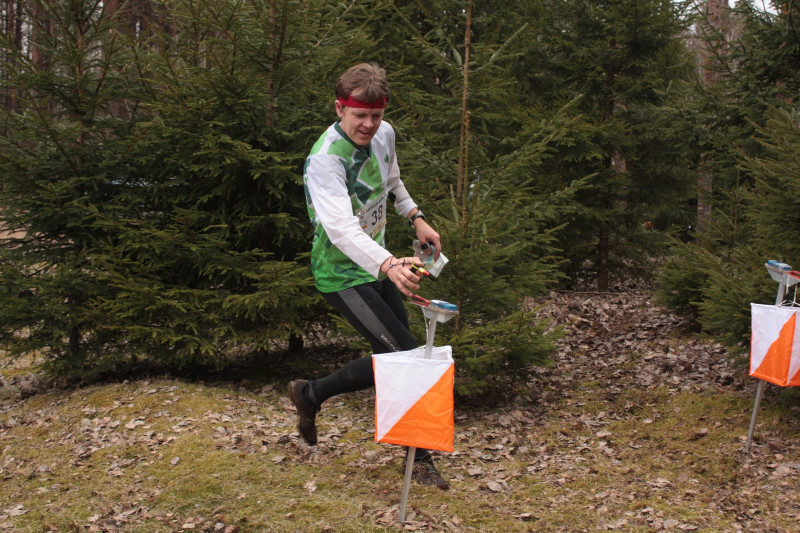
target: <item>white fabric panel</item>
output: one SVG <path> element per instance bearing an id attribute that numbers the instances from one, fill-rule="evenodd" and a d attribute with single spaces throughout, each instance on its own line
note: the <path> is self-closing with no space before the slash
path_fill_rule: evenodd
<path id="1" fill-rule="evenodd" d="M 424 358 L 425 346 L 413 350 L 372 355 L 375 375 L 376 401 L 376 441 L 380 441 L 386 434 L 406 413 L 442 376 L 453 363 L 451 346 L 433 347 L 430 360 Z"/>
<path id="2" fill-rule="evenodd" d="M 750 371 L 751 373 L 759 367 L 771 345 L 777 340 L 780 330 L 784 322 L 775 319 L 776 317 L 775 313 L 779 308 L 775 306 L 751 303 L 751 348 Z"/>

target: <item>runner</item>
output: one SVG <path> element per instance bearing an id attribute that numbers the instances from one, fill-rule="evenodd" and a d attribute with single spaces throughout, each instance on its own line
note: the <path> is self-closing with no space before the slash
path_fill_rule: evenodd
<path id="1" fill-rule="evenodd" d="M 420 242 L 434 244 L 437 255 L 441 249 L 439 235 L 426 221 L 423 213 L 411 198 L 402 181 L 396 157 L 394 129 L 382 119 L 390 94 L 384 70 L 375 64 L 362 63 L 351 68 L 340 77 L 335 86 L 335 109 L 339 119 L 326 130 L 313 146 L 305 164 L 304 181 L 309 216 L 314 227 L 311 264 L 316 286 L 326 300 L 341 313 L 370 344 L 374 353 L 410 350 L 419 346 L 410 331 L 402 294 L 409 297 L 418 289 L 421 276 L 411 266 L 422 261 L 415 257 L 396 257 L 385 248 L 386 202 L 391 202 L 398 213 L 408 219 Z M 311 445 L 317 444 L 316 416 L 325 400 L 339 394 L 374 387 L 372 361 L 370 356 L 354 360 L 329 376 L 314 381 L 296 380 L 289 383 L 288 394 L 298 413 L 298 430 L 304 441 Z M 420 483 L 448 490 L 449 484 L 436 470 L 429 450 L 417 449 L 412 478 Z"/>

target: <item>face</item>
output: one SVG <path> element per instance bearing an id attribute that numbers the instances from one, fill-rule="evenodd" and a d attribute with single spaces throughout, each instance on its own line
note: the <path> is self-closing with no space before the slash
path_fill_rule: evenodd
<path id="1" fill-rule="evenodd" d="M 337 115 L 340 119 L 340 126 L 347 135 L 358 147 L 367 146 L 377 131 L 383 118 L 384 109 L 369 109 L 349 107 L 344 107 L 337 99 L 335 103 Z M 352 93 L 352 97 L 357 98 L 362 90 L 358 89 Z"/>

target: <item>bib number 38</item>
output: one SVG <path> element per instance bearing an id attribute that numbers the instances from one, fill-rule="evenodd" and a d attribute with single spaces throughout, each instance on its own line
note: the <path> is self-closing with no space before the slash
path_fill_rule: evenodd
<path id="1" fill-rule="evenodd" d="M 386 223 L 386 201 L 387 197 L 385 193 L 362 208 L 357 213 L 361 227 L 367 233 L 374 238 L 384 227 Z"/>

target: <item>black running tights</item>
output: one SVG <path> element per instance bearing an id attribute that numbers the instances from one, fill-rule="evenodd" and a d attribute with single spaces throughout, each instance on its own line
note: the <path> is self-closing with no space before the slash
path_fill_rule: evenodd
<path id="1" fill-rule="evenodd" d="M 353 327 L 368 340 L 374 353 L 384 353 L 414 349 L 420 346 L 409 330 L 408 319 L 401 294 L 394 284 L 388 278 L 384 280 L 363 284 L 334 293 L 324 293 L 323 297 L 344 316 Z M 337 394 L 361 390 L 374 386 L 374 377 L 371 357 L 367 356 L 354 360 L 329 376 L 311 382 L 310 396 L 318 404 Z"/>
<path id="2" fill-rule="evenodd" d="M 323 297 L 345 317 L 352 326 L 368 340 L 374 353 L 383 353 L 410 350 L 419 346 L 410 331 L 408 320 L 401 293 L 389 278 L 384 280 L 363 284 L 334 293 L 323 293 Z M 374 386 L 374 375 L 371 355 L 352 361 L 333 373 L 323 378 L 309 382 L 306 392 L 310 400 L 318 405 L 334 395 L 366 389 Z M 427 460 L 430 456 L 429 450 L 418 449 L 415 460 Z"/>

